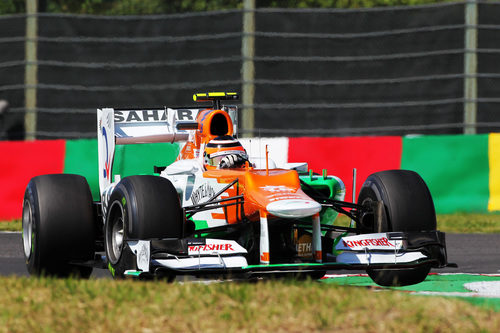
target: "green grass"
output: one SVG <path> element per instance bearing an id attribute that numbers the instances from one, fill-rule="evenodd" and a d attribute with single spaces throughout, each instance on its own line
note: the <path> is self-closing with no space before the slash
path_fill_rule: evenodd
<path id="1" fill-rule="evenodd" d="M 0 221 L 0 231 L 21 231 L 22 229 L 22 224 L 21 220 L 13 220 L 11 221 Z"/>
<path id="2" fill-rule="evenodd" d="M 437 222 L 438 230 L 450 233 L 500 233 L 500 214 L 496 213 L 475 214 L 469 213 L 456 213 L 454 214 L 441 214 L 437 216 Z M 15 220 L 11 221 L 0 221 L 0 231 L 20 231 L 22 228 L 21 220 Z M 349 225 L 349 220 L 345 215 L 340 215 L 338 222 L 339 224 L 347 226 Z"/>
<path id="3" fill-rule="evenodd" d="M 455 213 L 457 214 L 445 214 L 437 216 L 438 229 L 445 232 L 452 233 L 500 233 L 500 214 L 492 213 L 488 214 Z"/>
<path id="4" fill-rule="evenodd" d="M 69 280 L 3 277 L 0 281 L 0 332 L 236 332 L 289 332 L 324 331 L 387 332 L 403 331 L 408 332 L 496 332 L 500 330 L 500 313 L 474 306 L 459 300 L 431 297 L 417 297 L 394 291 L 374 292 L 368 288 L 338 286 L 310 281 L 295 282 L 277 281 L 253 283 L 179 284 L 169 284 L 159 281 L 150 282 L 99 280 Z"/>

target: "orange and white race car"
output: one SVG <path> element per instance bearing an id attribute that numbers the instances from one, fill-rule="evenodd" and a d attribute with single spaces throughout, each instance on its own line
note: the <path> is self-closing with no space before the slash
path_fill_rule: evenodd
<path id="1" fill-rule="evenodd" d="M 191 108 L 124 109 L 98 108 L 99 181 L 101 201 L 93 202 L 86 179 L 77 175 L 46 175 L 33 178 L 27 187 L 23 208 L 23 241 L 27 266 L 30 273 L 63 276 L 74 274 L 87 278 L 94 267 L 107 268 L 115 278 L 131 277 L 140 278 L 163 277 L 170 279 L 178 275 L 242 277 L 246 278 L 282 275 L 322 277 L 326 271 L 344 269 L 366 270 L 375 282 L 381 285 L 406 285 L 422 282 L 432 268 L 447 266 L 445 234 L 436 230 L 436 216 L 430 192 L 421 177 L 413 171 L 392 170 L 375 173 L 368 177 L 361 189 L 356 203 L 344 202 L 345 184 L 335 176 L 315 174 L 308 170 L 307 163 L 290 163 L 277 168 L 265 149 L 264 156 L 252 157 L 237 139 L 237 107 L 222 103 L 238 99 L 237 93 L 203 93 L 194 95 L 194 101 L 211 105 Z M 184 142 L 177 160 L 168 166 L 153 166 L 156 175 L 135 175 L 122 178 L 112 172 L 116 145 L 155 142 Z M 351 223 L 336 223 L 339 212 L 349 217 Z"/>

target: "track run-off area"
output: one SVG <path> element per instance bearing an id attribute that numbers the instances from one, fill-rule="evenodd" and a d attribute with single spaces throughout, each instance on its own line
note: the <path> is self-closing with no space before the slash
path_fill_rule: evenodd
<path id="1" fill-rule="evenodd" d="M 449 262 L 456 263 L 458 268 L 433 269 L 424 282 L 413 286 L 386 288 L 378 286 L 362 271 L 331 271 L 322 279 L 320 283 L 330 283 L 358 288 L 369 288 L 376 292 L 399 291 L 419 296 L 440 296 L 458 298 L 476 305 L 492 309 L 500 313 L 500 251 L 498 247 L 500 243 L 500 234 L 447 234 L 446 237 Z M 21 232 L 0 232 L 0 276 L 28 276 L 23 255 Z M 95 269 L 92 278 L 110 278 L 110 274 L 105 270 Z"/>
<path id="2" fill-rule="evenodd" d="M 381 287 L 373 283 L 371 279 L 365 274 L 327 274 L 321 281 L 325 283 L 331 283 L 339 285 L 370 288 L 375 292 L 394 290 L 408 293 L 413 295 L 426 296 L 439 296 L 459 298 L 476 305 L 493 309 L 500 312 L 500 274 L 448 273 L 430 273 L 424 282 L 414 285 L 402 287 L 390 287 L 392 288 Z"/>

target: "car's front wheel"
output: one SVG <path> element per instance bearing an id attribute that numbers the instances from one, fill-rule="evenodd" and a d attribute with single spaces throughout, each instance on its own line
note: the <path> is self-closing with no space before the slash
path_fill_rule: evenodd
<path id="1" fill-rule="evenodd" d="M 183 237 L 184 218 L 177 192 L 169 180 L 156 176 L 131 176 L 123 179 L 115 188 L 110 197 L 105 224 L 105 248 L 108 261 L 108 268 L 114 278 L 124 278 L 126 270 L 137 270 L 137 262 L 136 255 L 129 245 L 129 241 L 168 238 L 179 238 Z"/>
<path id="2" fill-rule="evenodd" d="M 365 206 L 369 206 L 373 202 L 379 201 L 383 203 L 380 220 L 373 217 L 365 219 L 364 224 L 370 228 L 369 232 L 390 232 L 394 231 L 407 232 L 432 231 L 436 229 L 436 216 L 433 201 L 429 190 L 423 179 L 416 172 L 405 170 L 389 170 L 372 174 L 367 178 L 360 191 L 358 198 L 358 203 Z M 367 272 L 374 282 L 383 286 L 401 286 L 419 283 L 425 280 L 431 268 L 430 264 L 413 268 L 397 269 L 368 269 Z"/>

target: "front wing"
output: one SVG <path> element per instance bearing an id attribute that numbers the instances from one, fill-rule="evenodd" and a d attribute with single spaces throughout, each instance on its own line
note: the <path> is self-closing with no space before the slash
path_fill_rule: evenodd
<path id="1" fill-rule="evenodd" d="M 249 265 L 246 259 L 247 251 L 234 241 L 228 240 L 197 238 L 129 241 L 129 246 L 136 255 L 138 270 L 127 270 L 124 275 L 140 278 L 156 277 L 178 275 L 193 275 L 199 277 L 214 275 L 221 276 L 234 276 L 255 277 L 268 275 L 291 274 L 295 273 L 304 274 L 337 270 L 396 269 L 407 269 L 427 265 L 434 267 L 443 267 L 447 265 L 446 252 L 444 233 L 437 231 L 431 232 L 414 232 L 410 233 L 396 232 L 357 235 L 343 237 L 340 242 L 336 245 L 334 253 L 325 256 L 323 262 L 312 262 L 286 263 L 262 265 Z"/>

